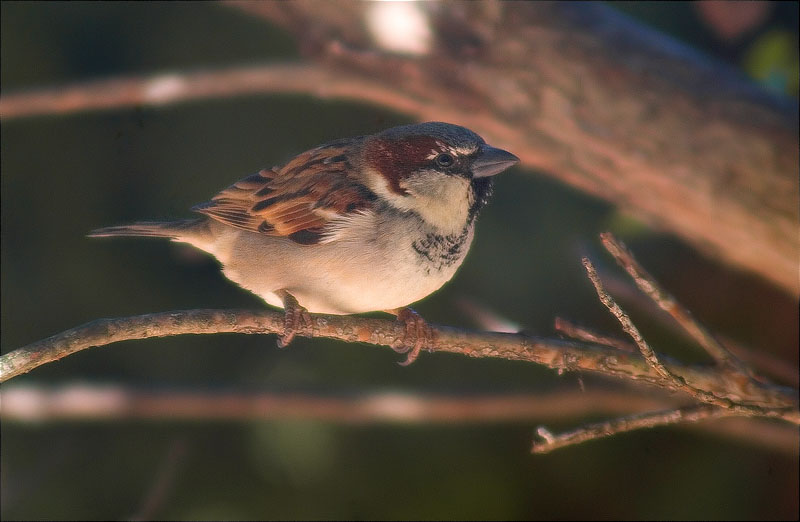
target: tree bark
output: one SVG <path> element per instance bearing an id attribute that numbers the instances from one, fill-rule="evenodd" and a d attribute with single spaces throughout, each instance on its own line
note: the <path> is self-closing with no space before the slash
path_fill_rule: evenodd
<path id="1" fill-rule="evenodd" d="M 416 3 L 430 24 L 434 40 L 428 51 L 414 57 L 380 50 L 364 19 L 376 3 L 295 1 L 291 2 L 232 2 L 228 3 L 277 23 L 294 34 L 304 54 L 322 65 L 383 85 L 397 94 L 397 104 L 388 99 L 386 105 L 421 120 L 443 120 L 465 125 L 518 155 L 526 166 L 539 169 L 578 188 L 612 202 L 654 226 L 682 237 L 706 254 L 763 277 L 795 296 L 800 294 L 798 275 L 798 131 L 796 102 L 771 95 L 753 85 L 726 66 L 706 58 L 659 33 L 643 27 L 600 3 L 489 2 Z"/>

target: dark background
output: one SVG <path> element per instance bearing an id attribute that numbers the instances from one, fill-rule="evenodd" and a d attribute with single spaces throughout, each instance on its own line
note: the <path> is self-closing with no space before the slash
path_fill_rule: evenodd
<path id="1" fill-rule="evenodd" d="M 798 515 L 798 457 L 695 431 L 668 428 L 629 434 L 536 457 L 528 453 L 536 422 L 485 424 L 356 426 L 310 419 L 253 422 L 117 421 L 27 423 L 2 421 L 2 519 L 118 519 L 136 516 L 166 466 L 172 478 L 150 517 L 175 519 L 386 518 L 669 518 L 796 519 Z M 93 241 L 83 237 L 90 229 L 137 220 L 189 216 L 188 208 L 245 175 L 331 139 L 374 132 L 410 120 L 370 106 L 298 96 L 270 95 L 15 120 L 2 123 L 2 352 L 94 319 L 190 308 L 260 308 L 261 301 L 222 278 L 215 261 L 182 245 L 146 240 Z M 519 166 L 497 178 L 495 198 L 482 214 L 471 253 L 453 282 L 415 307 L 432 323 L 477 326 L 459 303 L 468 298 L 539 335 L 552 335 L 556 315 L 620 335 L 583 274 L 579 256 L 589 254 L 613 274 L 618 274 L 598 248 L 597 232 L 610 229 L 625 239 L 648 269 L 712 329 L 729 338 L 797 364 L 797 301 L 745 274 L 734 272 L 699 256 L 675 238 L 656 233 L 608 205 Z M 473 395 L 579 388 L 578 376 L 512 362 L 426 354 L 407 369 L 394 364 L 402 358 L 386 349 L 322 340 L 297 339 L 287 350 L 276 349 L 274 336 L 217 335 L 137 341 L 84 351 L 6 384 L 117 383 L 147 390 L 205 391 L 243 390 L 347 395 L 392 390 Z M 295 44 L 286 33 L 236 10 L 211 3 L 68 3 L 2 2 L 2 93 L 109 76 L 299 59 Z M 692 3 L 614 3 L 617 7 L 737 66 L 769 88 L 797 96 L 797 3 L 773 3 L 737 35 Z M 647 310 L 631 303 L 633 315 L 659 350 L 677 346 L 681 358 L 699 353 Z M 601 380 L 585 378 L 587 393 L 606 385 Z M 567 429 L 581 422 L 572 418 L 550 428 Z"/>

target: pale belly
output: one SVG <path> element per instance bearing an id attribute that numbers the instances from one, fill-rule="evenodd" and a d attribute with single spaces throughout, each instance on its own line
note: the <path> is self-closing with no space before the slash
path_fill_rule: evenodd
<path id="1" fill-rule="evenodd" d="M 432 260 L 415 251 L 410 241 L 392 241 L 387 239 L 377 246 L 372 243 L 368 245 L 332 243 L 307 246 L 297 244 L 285 239 L 244 232 L 229 235 L 209 249 L 223 264 L 226 277 L 265 300 L 270 305 L 282 307 L 282 301 L 275 292 L 285 290 L 294 296 L 303 307 L 313 313 L 347 314 L 389 310 L 407 306 L 431 294 L 451 279 L 462 262 L 472 238 L 470 230 L 461 254 L 443 262 L 437 259 Z"/>

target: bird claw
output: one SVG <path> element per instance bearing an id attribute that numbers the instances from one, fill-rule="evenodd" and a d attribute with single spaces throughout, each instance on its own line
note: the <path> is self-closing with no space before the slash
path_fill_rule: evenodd
<path id="1" fill-rule="evenodd" d="M 282 291 L 282 296 L 284 307 L 284 333 L 280 335 L 277 341 L 278 348 L 284 348 L 289 345 L 296 335 L 297 332 L 303 328 L 312 326 L 312 321 L 309 312 L 303 307 L 298 302 L 292 295 L 285 291 Z"/>
<path id="2" fill-rule="evenodd" d="M 403 353 L 407 354 L 406 360 L 397 364 L 403 366 L 408 366 L 416 360 L 423 348 L 428 348 L 432 345 L 434 338 L 434 334 L 432 329 L 424 319 L 416 312 L 410 308 L 403 308 L 389 312 L 396 315 L 398 321 L 404 323 L 405 329 L 405 333 L 400 346 L 392 346 L 393 350 L 398 353 Z"/>

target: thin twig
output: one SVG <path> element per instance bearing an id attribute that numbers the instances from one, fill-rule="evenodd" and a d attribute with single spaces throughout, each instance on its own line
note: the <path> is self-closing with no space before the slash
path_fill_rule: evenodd
<path id="1" fill-rule="evenodd" d="M 662 364 L 652 349 L 635 326 L 630 318 L 604 289 L 594 266 L 588 258 L 584 257 L 582 261 L 588 276 L 593 285 L 600 300 L 609 310 L 619 322 L 624 330 L 633 340 L 639 348 L 640 352 L 650 365 L 665 381 L 673 384 L 675 388 L 685 390 L 691 394 L 695 389 L 687 383 L 683 377 L 674 374 Z"/>
<path id="2" fill-rule="evenodd" d="M 617 262 L 631 277 L 641 291 L 647 295 L 661 308 L 665 311 L 720 364 L 734 369 L 742 373 L 748 373 L 747 367 L 715 338 L 711 332 L 695 319 L 690 312 L 677 301 L 672 295 L 665 291 L 649 273 L 642 267 L 623 243 L 610 233 L 606 232 L 600 235 L 602 243 Z"/>
<path id="3" fill-rule="evenodd" d="M 705 403 L 714 405 L 743 415 L 766 416 L 781 416 L 778 411 L 765 409 L 757 406 L 753 406 L 719 396 L 712 392 L 689 383 L 685 377 L 670 370 L 661 362 L 655 352 L 649 345 L 629 317 L 605 290 L 598 276 L 595 268 L 589 259 L 584 256 L 583 263 L 588 276 L 595 288 L 598 296 L 601 301 L 617 319 L 626 333 L 633 339 L 646 361 L 662 378 L 669 385 L 685 392 Z M 754 384 L 753 379 L 744 379 Z"/>
<path id="4" fill-rule="evenodd" d="M 539 427 L 536 432 L 541 440 L 535 441 L 531 449 L 532 453 L 547 453 L 560 448 L 640 429 L 682 423 L 686 423 L 735 415 L 732 411 L 704 404 L 692 406 L 665 411 L 644 413 L 587 425 L 572 431 L 557 435 L 552 434 L 545 427 Z"/>
<path id="5" fill-rule="evenodd" d="M 705 404 L 664 411 L 639 414 L 587 425 L 561 435 L 553 435 L 544 426 L 538 427 L 537 434 L 541 440 L 534 442 L 532 453 L 546 453 L 559 448 L 639 429 L 672 424 L 694 422 L 706 419 L 737 415 L 750 416 L 771 416 L 776 412 L 724 398 L 691 384 L 682 376 L 666 367 L 635 326 L 630 318 L 606 291 L 591 261 L 584 256 L 583 264 L 600 300 L 617 319 L 626 333 L 633 339 L 647 363 L 661 376 L 665 384 L 685 392 Z M 624 245 L 608 232 L 600 235 L 605 247 L 634 280 L 639 288 L 670 314 L 717 360 L 718 364 L 728 372 L 736 374 L 745 382 L 756 384 L 749 369 L 717 342 L 705 328 L 692 318 L 690 314 L 678 304 L 674 298 L 662 290 L 654 279 L 641 268 Z M 571 336 L 587 340 L 606 342 L 612 346 L 619 345 L 618 340 L 610 343 L 605 339 L 557 318 L 555 327 Z"/>
<path id="6" fill-rule="evenodd" d="M 626 352 L 635 352 L 638 350 L 636 346 L 630 343 L 617 338 L 609 337 L 584 327 L 580 326 L 558 316 L 554 322 L 554 327 L 556 331 L 571 338 L 586 342 L 602 344 L 608 346 L 613 347 Z"/>

